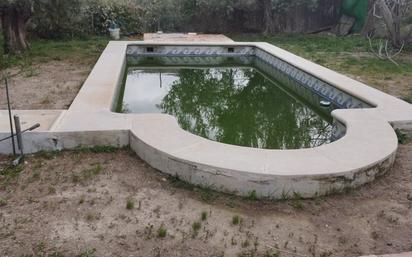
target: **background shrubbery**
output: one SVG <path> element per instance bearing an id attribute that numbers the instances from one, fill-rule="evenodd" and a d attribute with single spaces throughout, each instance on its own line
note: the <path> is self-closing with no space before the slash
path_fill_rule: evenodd
<path id="1" fill-rule="evenodd" d="M 111 22 L 115 22 L 126 31 L 139 32 L 143 26 L 142 23 L 142 17 L 143 11 L 135 1 L 113 1 L 91 0 L 70 0 L 72 1 L 58 0 L 49 1 L 34 1 L 34 13 L 29 25 L 29 30 L 32 35 L 42 38 L 59 38 L 80 37 L 87 34 L 105 34 Z"/>
<path id="2" fill-rule="evenodd" d="M 259 33 L 264 31 L 264 14 L 265 8 L 262 4 L 262 0 L 122 0 L 118 1 L 102 0 L 37 0 L 34 4 L 34 11 L 29 26 L 30 35 L 45 38 L 63 38 L 86 35 L 106 33 L 108 27 L 111 22 L 115 22 L 120 25 L 123 33 L 155 31 L 160 30 L 167 32 L 186 32 L 193 31 L 209 33 L 237 33 L 252 32 Z M 299 0 L 295 1 L 283 0 L 272 0 L 272 11 L 276 19 L 275 31 L 280 32 L 295 32 L 310 31 L 320 27 L 333 24 L 337 19 L 341 0 Z"/>
<path id="3" fill-rule="evenodd" d="M 402 32 L 396 37 L 391 38 L 391 21 L 385 21 L 376 15 L 370 14 L 373 9 L 378 13 L 383 11 L 378 8 L 370 8 L 380 1 L 372 0 L 346 1 L 357 3 L 369 3 L 369 12 L 365 26 L 359 23 L 363 30 L 348 30 L 343 35 L 331 29 L 340 24 L 346 25 L 348 21 L 338 22 L 343 13 L 356 20 L 353 15 L 345 13 L 342 7 L 343 0 L 195 0 L 53 0 L 13 0 L 33 4 L 33 10 L 28 27 L 31 36 L 41 38 L 68 38 L 106 34 L 110 24 L 115 23 L 119 25 L 123 34 L 162 31 L 171 32 L 226 33 L 230 34 L 253 33 L 271 35 L 279 33 L 297 33 L 306 34 L 330 31 L 342 36 L 352 32 L 356 32 L 381 38 L 389 38 L 396 49 L 401 48 L 402 42 L 407 42 L 412 36 L 411 12 L 412 7 L 405 8 L 405 14 L 393 15 L 393 21 L 403 21 L 392 30 Z M 395 0 L 386 0 L 390 3 L 400 2 Z M 412 0 L 402 0 L 407 2 L 412 6 Z M 384 18 L 388 15 L 378 14 Z M 391 4 L 387 5 L 393 9 Z"/>

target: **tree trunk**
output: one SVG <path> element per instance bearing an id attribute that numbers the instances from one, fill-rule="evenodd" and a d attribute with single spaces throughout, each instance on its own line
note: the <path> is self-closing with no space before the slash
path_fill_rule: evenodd
<path id="1" fill-rule="evenodd" d="M 381 11 L 383 19 L 387 27 L 388 33 L 391 40 L 392 45 L 397 48 L 401 48 L 402 42 L 400 32 L 400 22 L 401 22 L 399 10 L 399 5 L 397 4 L 396 3 L 392 9 L 388 6 L 384 0 L 378 0 L 377 4 Z"/>
<path id="2" fill-rule="evenodd" d="M 375 27 L 375 18 L 373 14 L 373 7 L 375 4 L 376 0 L 369 0 L 368 5 L 368 12 L 364 26 L 361 32 L 361 35 L 365 36 L 370 36 L 370 34 L 374 32 Z"/>
<path id="3" fill-rule="evenodd" d="M 263 13 L 263 21 L 264 27 L 263 34 L 268 35 L 275 33 L 275 27 L 273 13 L 272 0 L 260 0 Z"/>
<path id="4" fill-rule="evenodd" d="M 4 48 L 6 53 L 15 54 L 21 53 L 29 47 L 28 43 L 26 39 L 26 24 L 30 16 L 30 11 L 22 10 L 18 7 L 12 4 L 12 5 L 5 7 L 1 10 L 1 21 L 4 40 Z"/>

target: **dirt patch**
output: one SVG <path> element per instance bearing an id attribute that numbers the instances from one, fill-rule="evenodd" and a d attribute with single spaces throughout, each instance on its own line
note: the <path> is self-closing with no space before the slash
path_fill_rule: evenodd
<path id="1" fill-rule="evenodd" d="M 46 63 L 39 63 L 24 69 L 16 68 L 10 69 L 5 72 L 11 75 L 9 82 L 9 87 L 12 106 L 15 109 L 27 110 L 32 109 L 68 109 L 88 75 L 92 67 L 91 65 L 75 63 L 68 61 L 51 61 Z M 5 101 L 0 101 L 0 109 L 7 109 Z M 4 93 L 4 86 L 1 82 L 0 89 Z"/>
<path id="2" fill-rule="evenodd" d="M 390 173 L 370 184 L 346 194 L 310 200 L 296 199 L 278 202 L 249 200 L 213 192 L 209 190 L 196 188 L 166 176 L 151 168 L 133 153 L 127 150 L 121 150 L 111 153 L 66 152 L 55 154 L 41 154 L 27 158 L 24 170 L 6 170 L 0 178 L 0 256 L 7 256 L 121 256 L 273 256 L 280 249 L 280 256 L 355 256 L 373 253 L 377 254 L 407 251 L 412 249 L 412 144 L 400 146 L 394 169 Z M 4 170 L 8 157 L 0 156 L 0 164 Z"/>
<path id="3" fill-rule="evenodd" d="M 390 77 L 385 77 L 377 75 L 375 76 L 359 76 L 351 74 L 344 74 L 356 80 L 366 84 L 370 86 L 388 94 L 402 99 L 406 99 L 410 98 L 412 92 L 412 88 L 410 82 L 412 80 L 412 76 L 402 75 L 398 75 L 394 78 Z"/>

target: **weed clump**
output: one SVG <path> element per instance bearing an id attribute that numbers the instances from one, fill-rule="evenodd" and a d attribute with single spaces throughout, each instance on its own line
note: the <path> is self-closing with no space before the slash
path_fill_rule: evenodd
<path id="1" fill-rule="evenodd" d="M 167 233 L 167 229 L 165 228 L 163 224 L 159 227 L 158 232 L 158 236 L 159 238 L 163 238 L 166 237 Z"/>
<path id="2" fill-rule="evenodd" d="M 72 177 L 72 182 L 76 184 L 79 183 L 84 182 L 93 178 L 101 173 L 103 169 L 102 165 L 99 163 L 97 164 L 95 164 L 92 168 L 83 170 L 80 174 L 73 174 Z"/>
<path id="3" fill-rule="evenodd" d="M 76 149 L 75 151 L 81 153 L 113 153 L 117 151 L 118 149 L 118 148 L 111 146 L 96 146 L 92 147 L 81 147 Z"/>
<path id="4" fill-rule="evenodd" d="M 134 201 L 132 200 L 134 199 L 128 199 L 126 204 L 126 208 L 127 210 L 131 210 L 134 209 L 135 205 Z"/>
<path id="5" fill-rule="evenodd" d="M 206 211 L 203 211 L 201 214 L 201 220 L 204 221 L 206 220 L 208 215 Z"/>
<path id="6" fill-rule="evenodd" d="M 253 190 L 249 192 L 248 197 L 249 200 L 254 201 L 258 200 L 257 194 L 256 190 Z"/>
<path id="7" fill-rule="evenodd" d="M 1 182 L 0 183 L 6 184 L 11 181 L 18 177 L 20 173 L 24 170 L 24 165 L 20 164 L 22 165 L 13 166 L 15 165 L 10 165 L 1 170 L 0 171 L 0 176 L 3 177 Z"/>
<path id="8" fill-rule="evenodd" d="M 0 207 L 7 205 L 7 201 L 5 199 L 1 198 L 0 199 Z"/>
<path id="9" fill-rule="evenodd" d="M 240 224 L 242 219 L 241 218 L 239 215 L 234 215 L 232 218 L 232 224 L 234 225 L 238 225 Z"/>
<path id="10" fill-rule="evenodd" d="M 201 223 L 197 221 L 193 223 L 192 226 L 193 231 L 196 233 L 200 230 L 201 226 Z"/>

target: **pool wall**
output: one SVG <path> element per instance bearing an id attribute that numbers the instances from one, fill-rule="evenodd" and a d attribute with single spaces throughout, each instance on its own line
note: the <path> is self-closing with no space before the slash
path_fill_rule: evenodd
<path id="1" fill-rule="evenodd" d="M 54 111 L 15 111 L 23 117 L 27 125 L 40 119 L 42 123 L 41 131 L 24 134 L 26 152 L 36 152 L 42 150 L 57 150 L 100 145 L 129 146 L 144 160 L 158 170 L 173 175 L 177 175 L 187 182 L 245 196 L 254 191 L 258 197 L 278 198 L 291 197 L 296 193 L 304 197 L 312 197 L 327 194 L 362 185 L 389 171 L 393 164 L 398 144 L 394 128 L 399 128 L 406 132 L 412 131 L 412 105 L 352 79 L 311 62 L 267 43 L 221 43 L 159 44 L 143 42 L 127 42 L 117 41 L 109 43 L 73 103 L 68 110 Z M 268 150 L 228 145 L 208 140 L 187 132 L 180 128 L 174 117 L 163 114 L 121 114 L 112 111 L 124 73 L 127 57 L 138 53 L 145 55 L 160 55 L 163 50 L 171 57 L 207 53 L 211 56 L 247 56 L 262 55 L 273 68 L 273 72 L 290 72 L 293 79 L 343 105 L 353 107 L 371 107 L 335 110 L 331 113 L 344 135 L 334 142 L 314 148 L 290 150 Z M 8 134 L 6 111 L 0 111 L 0 137 Z M 0 146 L 0 153 L 11 153 L 10 142 L 2 142 Z"/>

